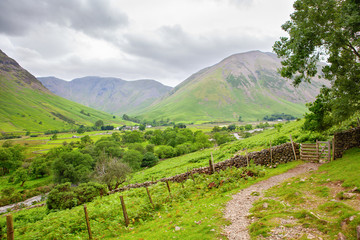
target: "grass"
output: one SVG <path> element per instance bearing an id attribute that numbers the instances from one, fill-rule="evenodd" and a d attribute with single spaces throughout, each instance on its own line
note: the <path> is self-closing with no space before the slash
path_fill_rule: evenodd
<path id="1" fill-rule="evenodd" d="M 240 177 L 241 169 L 229 169 L 213 175 L 203 175 L 195 174 L 196 185 L 192 180 L 185 181 L 183 189 L 180 183 L 170 183 L 172 198 L 169 198 L 165 183 L 160 183 L 149 188 L 156 209 L 152 209 L 144 188 L 136 189 L 104 197 L 87 204 L 93 236 L 98 239 L 217 239 L 221 237 L 222 226 L 227 223 L 222 216 L 222 211 L 227 201 L 231 200 L 231 195 L 243 188 L 274 175 L 282 173 L 301 163 L 299 162 L 292 162 L 281 165 L 275 169 L 252 168 L 259 173 L 261 177 L 244 179 Z M 82 206 L 69 210 L 47 213 L 44 207 L 14 213 L 15 237 L 23 239 L 85 239 L 87 235 Z M 119 198 L 121 193 L 124 197 L 131 223 L 129 227 L 124 227 Z M 214 182 L 218 187 L 211 188 L 207 187 L 210 182 Z M 2 217 L 0 221 L 0 226 L 4 226 L 6 218 Z M 179 227 L 178 231 L 174 228 Z"/>
<path id="2" fill-rule="evenodd" d="M 261 83 L 251 89 L 251 93 L 247 93 L 246 90 L 232 87 L 226 82 L 224 74 L 228 70 L 220 68 L 205 76 L 202 76 L 200 80 L 184 82 L 178 89 L 178 90 L 157 104 L 137 112 L 142 117 L 146 119 L 167 119 L 189 123 L 213 120 L 214 121 L 224 121 L 226 120 L 237 121 L 240 115 L 246 121 L 253 121 L 261 119 L 266 115 L 270 115 L 274 113 L 285 113 L 300 117 L 306 112 L 306 108 L 304 104 L 293 103 L 273 94 L 270 90 L 264 90 Z"/>
<path id="3" fill-rule="evenodd" d="M 114 119 L 112 115 L 99 111 L 90 108 L 43 91 L 34 89 L 18 80 L 15 76 L 10 73 L 8 76 L 0 75 L 0 85 L 3 89 L 0 93 L 0 131 L 12 132 L 21 131 L 45 131 L 50 129 L 55 130 L 73 129 L 78 127 L 78 125 L 93 125 L 97 120 L 101 119 L 107 124 L 121 125 L 125 123 L 119 116 Z M 80 113 L 83 109 L 89 116 Z M 74 121 L 76 125 L 70 122 Z"/>
<path id="4" fill-rule="evenodd" d="M 292 179 L 272 188 L 267 191 L 264 198 L 257 201 L 251 211 L 253 216 L 256 220 L 250 227 L 250 232 L 253 239 L 257 239 L 261 236 L 266 237 L 271 237 L 271 234 L 278 231 L 282 226 L 284 239 L 303 239 L 307 239 L 307 235 L 301 235 L 306 231 L 308 234 L 325 239 L 335 239 L 338 233 L 341 232 L 349 239 L 356 239 L 356 232 L 355 228 L 360 224 L 360 209 L 359 200 L 355 198 L 343 199 L 344 192 L 349 192 L 352 188 L 360 186 L 360 178 L 359 174 L 360 168 L 360 149 L 356 148 L 347 151 L 341 159 L 320 166 L 316 172 L 311 172 L 299 177 Z M 300 229 L 298 235 L 289 235 L 285 238 L 285 234 L 291 232 L 291 229 Z M 268 202 L 268 208 L 264 207 L 264 202 Z M 353 216 L 352 221 L 348 220 Z M 288 225 L 284 227 L 284 223 Z"/>

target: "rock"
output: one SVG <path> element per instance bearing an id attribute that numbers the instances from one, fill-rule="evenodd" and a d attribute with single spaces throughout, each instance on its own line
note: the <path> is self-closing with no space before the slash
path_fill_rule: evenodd
<path id="1" fill-rule="evenodd" d="M 356 193 L 352 193 L 346 192 L 347 193 L 343 193 L 343 199 L 351 199 L 355 197 L 356 197 Z"/>
<path id="2" fill-rule="evenodd" d="M 175 231 L 180 231 L 182 229 L 178 226 L 175 226 Z"/>
<path id="3" fill-rule="evenodd" d="M 210 189 L 214 187 L 216 187 L 216 186 L 215 182 L 211 182 L 208 184 L 208 188 L 210 188 Z"/>
<path id="4" fill-rule="evenodd" d="M 360 226 L 359 224 L 356 228 L 357 234 L 357 240 L 360 240 Z"/>
<path id="5" fill-rule="evenodd" d="M 355 219 L 356 216 L 351 216 L 349 219 L 350 223 L 351 222 Z"/>
<path id="6" fill-rule="evenodd" d="M 346 239 L 345 235 L 340 232 L 339 231 L 338 238 L 336 239 L 341 240 L 346 240 Z"/>
<path id="7" fill-rule="evenodd" d="M 213 232 L 216 230 L 214 229 L 209 230 Z"/>
<path id="8" fill-rule="evenodd" d="M 262 205 L 263 209 L 267 209 L 268 207 L 268 202 L 267 204 L 266 202 Z"/>
<path id="9" fill-rule="evenodd" d="M 355 187 L 349 192 L 355 193 L 356 192 L 360 192 L 360 190 L 356 187 Z"/>

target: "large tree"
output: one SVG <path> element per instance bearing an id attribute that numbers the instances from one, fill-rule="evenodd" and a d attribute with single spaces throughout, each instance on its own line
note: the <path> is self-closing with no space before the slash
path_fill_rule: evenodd
<path id="1" fill-rule="evenodd" d="M 331 87 L 327 89 L 324 86 L 317 100 L 309 106 L 311 113 L 306 116 L 306 120 L 309 127 L 313 130 L 323 130 L 330 126 L 334 122 L 339 122 L 349 117 L 356 111 L 360 110 L 360 56 L 359 52 L 360 46 L 360 0 L 296 0 L 294 4 L 294 13 L 290 15 L 291 19 L 281 26 L 289 35 L 289 37 L 283 37 L 274 44 L 273 48 L 277 55 L 283 59 L 280 72 L 283 77 L 292 78 L 295 86 L 300 84 L 303 81 L 307 82 L 319 72 L 318 61 L 324 61 L 328 64 L 321 66 L 321 76 L 331 81 Z"/>

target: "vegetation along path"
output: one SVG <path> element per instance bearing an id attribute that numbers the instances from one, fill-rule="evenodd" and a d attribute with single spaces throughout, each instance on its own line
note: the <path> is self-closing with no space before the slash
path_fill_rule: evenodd
<path id="1" fill-rule="evenodd" d="M 263 195 L 264 191 L 284 181 L 285 180 L 310 171 L 316 170 L 320 164 L 312 163 L 305 163 L 294 168 L 285 173 L 275 176 L 263 181 L 257 183 L 253 185 L 248 188 L 241 190 L 240 192 L 233 196 L 233 200 L 229 201 L 224 212 L 225 218 L 231 221 L 231 225 L 226 226 L 224 230 L 224 234 L 231 240 L 240 240 L 250 239 L 250 236 L 248 232 L 248 227 L 250 223 L 247 217 L 252 206 L 255 201 L 259 199 Z"/>

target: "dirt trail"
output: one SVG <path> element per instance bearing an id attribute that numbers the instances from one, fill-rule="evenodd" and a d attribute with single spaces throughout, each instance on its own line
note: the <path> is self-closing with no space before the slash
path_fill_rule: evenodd
<path id="1" fill-rule="evenodd" d="M 294 168 L 285 173 L 278 175 L 272 177 L 266 180 L 257 183 L 253 185 L 248 188 L 241 190 L 238 194 L 233 195 L 233 199 L 228 202 L 224 214 L 225 218 L 231 221 L 231 225 L 225 226 L 224 230 L 224 234 L 231 240 L 249 240 L 250 236 L 248 231 L 249 221 L 247 217 L 252 206 L 254 202 L 263 196 L 264 191 L 284 181 L 285 180 L 310 171 L 312 170 L 316 170 L 320 164 L 310 163 L 305 163 Z M 257 191 L 261 195 L 255 196 L 250 194 Z"/>

